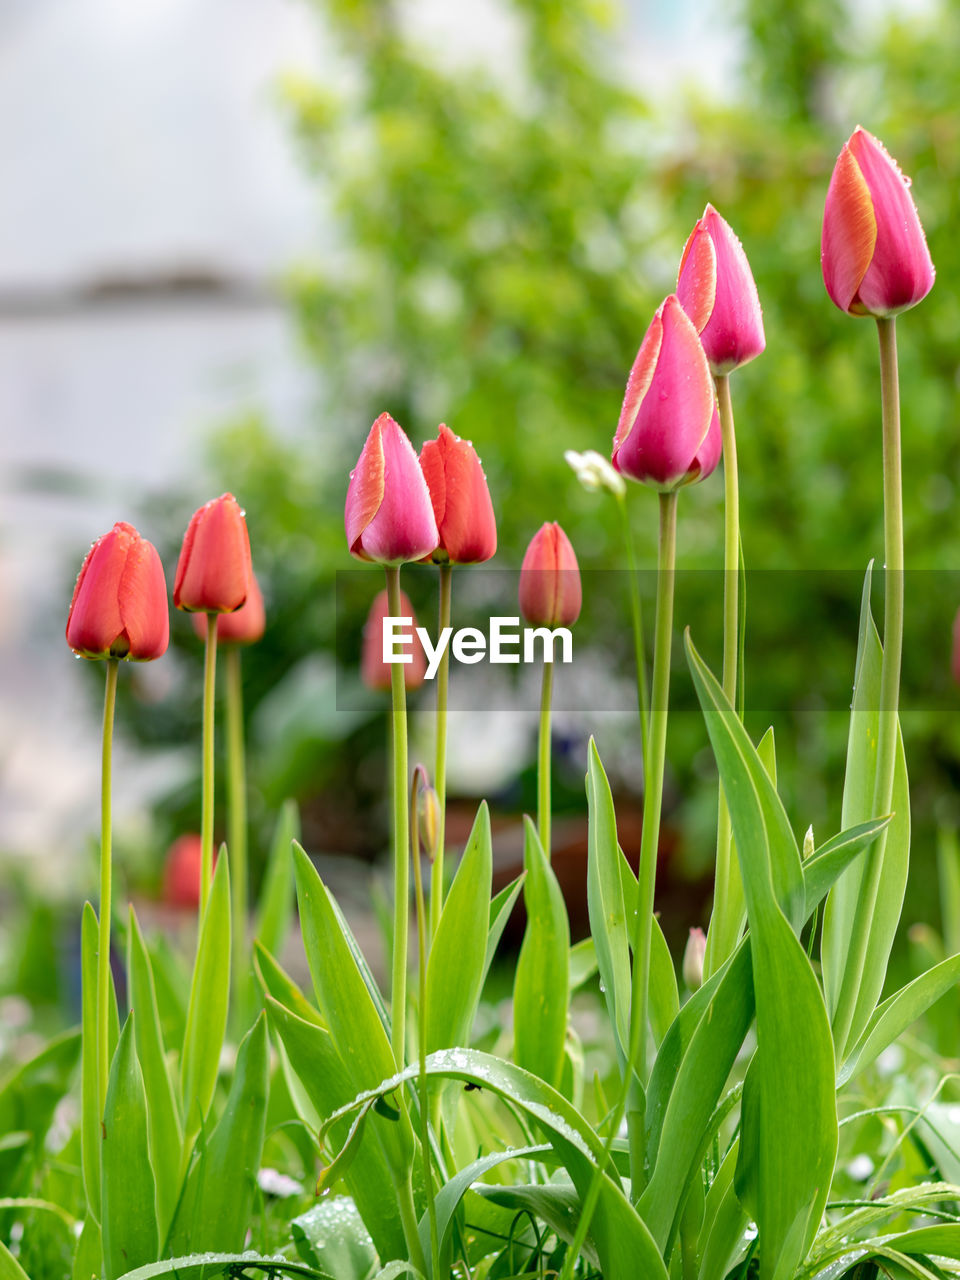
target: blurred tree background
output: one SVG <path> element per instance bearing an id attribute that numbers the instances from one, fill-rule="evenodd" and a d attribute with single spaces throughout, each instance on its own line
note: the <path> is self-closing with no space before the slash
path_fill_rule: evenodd
<path id="1" fill-rule="evenodd" d="M 270 617 L 265 641 L 245 655 L 254 823 L 263 829 L 284 794 L 301 799 L 309 848 L 371 856 L 379 849 L 384 703 L 373 696 L 338 706 L 339 660 L 358 640 L 363 612 L 335 609 L 335 572 L 350 567 L 341 529 L 346 478 L 374 416 L 387 407 L 419 446 L 444 421 L 479 448 L 500 522 L 500 566 L 518 567 L 527 540 L 545 519 L 561 519 L 587 572 L 623 563 L 615 511 L 609 499 L 582 492 L 562 458 L 565 448 L 609 450 L 627 374 L 654 307 L 673 288 L 683 242 L 709 199 L 744 242 L 763 302 L 768 352 L 733 379 L 740 456 L 743 547 L 751 581 L 747 606 L 747 725 L 756 737 L 775 719 L 784 797 L 798 831 L 812 821 L 821 839 L 837 829 L 861 576 L 870 557 L 883 558 L 877 342 L 872 322 L 841 316 L 826 298 L 817 261 L 824 196 L 838 149 L 858 122 L 880 136 L 911 176 L 940 280 L 930 298 L 900 324 L 907 560 L 918 572 L 909 580 L 904 723 L 916 814 L 911 914 L 934 911 L 933 831 L 956 817 L 960 729 L 949 671 L 950 623 L 960 597 L 957 415 L 960 144 L 956 67 L 960 49 L 960 12 L 947 0 L 881 18 L 837 0 L 741 0 L 727 11 L 745 41 L 742 77 L 718 102 L 694 86 L 660 104 L 633 81 L 618 48 L 624 15 L 598 0 L 501 0 L 517 30 L 515 65 L 501 72 L 431 57 L 417 45 L 393 0 L 317 0 L 317 19 L 337 39 L 343 71 L 335 86 L 289 80 L 283 99 L 332 233 L 316 260 L 291 270 L 288 293 L 318 379 L 315 431 L 294 444 L 254 416 L 221 427 L 211 443 L 212 482 L 237 493 L 246 508 Z M 702 876 L 712 856 L 716 788 L 706 740 L 678 644 L 667 813 L 688 876 Z M 187 620 L 177 619 L 177 690 L 193 690 L 128 717 L 131 729 L 153 742 L 192 738 L 199 720 L 199 649 Z M 683 569 L 718 571 L 722 563 L 722 484 L 719 475 L 681 496 L 679 551 Z M 589 594 L 577 640 L 628 673 L 630 646 L 625 602 Z M 688 622 L 711 663 L 719 666 L 719 574 L 709 574 L 678 603 L 678 628 Z M 634 723 L 597 718 L 596 732 L 626 800 L 641 791 Z M 629 497 L 641 565 L 655 564 L 656 500 L 636 488 Z M 582 811 L 582 749 L 561 762 L 560 802 Z M 172 795 L 164 813 L 170 835 L 196 820 L 197 794 Z M 431 571 L 404 573 L 418 608 L 432 619 Z M 504 778 L 499 799 L 506 809 L 532 802 L 523 783 Z M 153 528 L 167 527 L 170 559 L 181 531 L 158 509 Z M 849 643 L 824 645 L 820 625 Z"/>

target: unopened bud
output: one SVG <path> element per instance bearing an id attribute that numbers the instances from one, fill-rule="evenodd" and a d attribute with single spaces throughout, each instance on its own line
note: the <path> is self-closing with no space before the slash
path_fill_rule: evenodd
<path id="1" fill-rule="evenodd" d="M 802 859 L 806 860 L 813 854 L 815 847 L 813 826 L 811 824 L 806 831 L 803 842 L 802 853 Z"/>
<path id="2" fill-rule="evenodd" d="M 419 791 L 418 804 L 419 827 L 421 850 L 429 859 L 431 863 L 435 860 L 438 850 L 440 823 L 440 811 L 439 800 L 436 790 L 431 786 L 426 786 Z"/>
<path id="3" fill-rule="evenodd" d="M 594 492 L 605 489 L 617 496 L 623 496 L 626 491 L 625 481 L 614 469 L 609 460 L 595 450 L 589 450 L 582 453 L 569 449 L 564 455 L 566 461 L 573 470 L 579 482 L 587 491 Z"/>
<path id="4" fill-rule="evenodd" d="M 694 927 L 689 930 L 689 936 L 684 953 L 682 965 L 682 974 L 684 982 L 690 991 L 697 991 L 703 983 L 703 972 L 706 944 L 706 937 L 704 931 L 698 927 Z"/>

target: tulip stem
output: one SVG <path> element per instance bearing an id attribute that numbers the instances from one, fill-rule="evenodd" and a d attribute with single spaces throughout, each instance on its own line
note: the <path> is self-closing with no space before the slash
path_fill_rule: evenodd
<path id="1" fill-rule="evenodd" d="M 430 1153 L 430 1124 L 426 1068 L 426 1013 L 427 920 L 422 879 L 419 820 L 419 796 L 421 784 L 427 785 L 422 766 L 417 766 L 414 771 L 410 794 L 411 846 L 414 871 L 418 952 L 418 1007 L 417 1027 L 421 1134 L 421 1151 L 429 1227 L 432 1277 L 440 1278 L 439 1242 Z"/>
<path id="2" fill-rule="evenodd" d="M 630 1041 L 619 1098 L 610 1121 L 603 1156 L 594 1171 L 573 1241 L 567 1253 L 560 1280 L 572 1280 L 575 1264 L 584 1243 L 597 1202 L 606 1166 L 631 1096 L 635 1099 L 628 1112 L 628 1134 L 632 1201 L 638 1202 L 646 1181 L 643 1080 L 645 1076 L 651 934 L 668 716 L 676 550 L 676 514 L 677 492 L 660 494 L 660 525 L 650 735 L 645 751 L 644 776 L 645 787 L 638 889 L 638 906 L 635 921 L 631 1002 Z"/>
<path id="3" fill-rule="evenodd" d="M 247 984 L 246 946 L 247 942 L 246 927 L 248 908 L 247 808 L 243 700 L 242 661 L 240 649 L 236 644 L 226 647 L 226 707 L 228 767 L 227 838 L 232 898 L 233 936 L 233 987 L 237 997 L 240 1027 L 247 1013 L 243 1007 Z"/>
<path id="4" fill-rule="evenodd" d="M 409 914 L 409 850 L 408 846 L 407 741 L 406 691 L 402 664 L 394 662 L 391 666 L 393 749 L 393 839 L 394 871 L 394 920 L 391 999 L 392 1047 L 398 1069 L 403 1070 L 405 1060 L 406 980 Z M 399 573 L 399 567 L 388 566 L 385 571 L 390 616 L 401 616 L 402 612 Z"/>
<path id="5" fill-rule="evenodd" d="M 218 614 L 208 612 L 205 653 L 203 703 L 202 750 L 201 872 L 199 917 L 202 921 L 212 880 L 213 860 L 214 805 L 215 769 L 214 760 L 215 706 L 217 631 Z"/>
<path id="6" fill-rule="evenodd" d="M 110 952 L 112 897 L 112 745 L 119 661 L 111 657 L 107 662 L 102 738 L 100 885 L 97 984 L 97 1032 L 98 1104 L 101 1121 L 104 1113 L 109 1071 Z"/>
<path id="7" fill-rule="evenodd" d="M 739 581 L 740 557 L 739 484 L 735 428 L 728 374 L 715 377 L 722 435 L 724 482 L 724 586 L 722 688 L 731 705 L 736 706 L 737 682 L 739 663 Z M 714 905 L 712 910 L 704 959 L 704 978 L 716 971 L 734 950 L 741 923 L 743 899 L 738 868 L 732 858 L 732 832 L 725 794 L 721 785 L 719 791 Z"/>
<path id="8" fill-rule="evenodd" d="M 543 664 L 538 751 L 538 818 L 537 822 L 539 841 L 549 862 L 551 858 L 551 713 L 553 670 L 553 662 L 545 660 Z"/>
<path id="9" fill-rule="evenodd" d="M 634 643 L 639 712 L 641 725 L 641 736 L 645 752 L 648 732 L 649 712 L 649 703 L 646 670 L 645 646 L 642 623 L 642 610 L 638 570 L 625 493 L 617 493 L 616 497 L 621 519 L 630 586 L 630 600 Z"/>
<path id="10" fill-rule="evenodd" d="M 878 817 L 890 813 L 892 806 L 898 734 L 898 710 L 903 634 L 904 598 L 904 562 L 899 390 L 895 318 L 877 317 L 881 381 L 885 553 L 883 650 L 882 654 L 876 772 L 874 781 L 873 814 Z M 834 1017 L 834 1038 L 838 1062 L 842 1061 L 852 1035 L 859 1034 L 853 1024 L 866 960 L 889 828 L 884 828 L 865 854 L 864 868 L 837 1007 Z"/>
<path id="11" fill-rule="evenodd" d="M 443 904 L 446 800 L 447 728 L 449 672 L 449 646 L 445 646 L 437 674 L 436 746 L 434 783 L 438 804 L 437 842 L 430 883 L 430 940 L 436 936 Z M 452 588 L 452 564 L 440 564 L 439 569 L 439 637 L 450 624 Z"/>

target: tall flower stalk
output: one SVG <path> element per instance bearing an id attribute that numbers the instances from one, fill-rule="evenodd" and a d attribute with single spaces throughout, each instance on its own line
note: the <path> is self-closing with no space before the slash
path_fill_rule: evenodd
<path id="1" fill-rule="evenodd" d="M 112 892 L 112 748 L 119 660 L 111 657 L 107 662 L 102 735 L 101 780 L 101 825 L 100 880 L 97 981 L 97 1068 L 99 1113 L 103 1114 L 107 1089 L 109 1069 L 110 954 L 111 946 Z"/>
<path id="2" fill-rule="evenodd" d="M 398 1067 L 402 1068 L 405 1058 L 406 991 L 409 913 L 409 817 L 407 789 L 408 765 L 406 694 L 402 666 L 394 662 L 391 666 L 393 803 L 394 915 L 391 996 L 392 1048 Z M 390 616 L 399 616 L 401 607 L 399 567 L 386 567 L 386 577 Z"/>
<path id="3" fill-rule="evenodd" d="M 448 718 L 449 664 L 449 645 L 445 645 L 437 674 L 436 734 L 435 770 L 434 780 L 438 806 L 438 832 L 430 883 L 430 907 L 429 930 L 431 939 L 436 936 L 442 910 L 444 889 L 444 862 L 446 819 L 447 726 Z M 439 581 L 438 636 L 442 637 L 446 629 L 450 627 L 452 587 L 452 564 L 442 562 L 439 567 Z"/>

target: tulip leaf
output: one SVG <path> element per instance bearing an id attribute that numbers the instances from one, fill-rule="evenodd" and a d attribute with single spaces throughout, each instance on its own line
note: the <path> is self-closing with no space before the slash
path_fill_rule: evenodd
<path id="1" fill-rule="evenodd" d="M 842 876 L 830 894 L 825 908 L 821 954 L 824 988 L 828 1011 L 832 1019 L 851 985 L 858 984 L 853 1017 L 845 1045 L 837 1045 L 841 1057 L 858 1040 L 874 1012 L 884 984 L 889 957 L 900 918 L 909 865 L 910 825 L 909 788 L 902 739 L 898 726 L 893 793 L 893 815 L 885 840 L 876 901 L 870 919 L 866 953 L 861 970 L 847 961 L 850 940 L 863 896 L 864 862 L 853 864 Z M 870 602 L 872 563 L 866 573 L 863 591 L 853 700 L 851 709 L 842 810 L 842 826 L 846 828 L 872 819 L 877 765 L 882 647 L 873 619 Z"/>
<path id="2" fill-rule="evenodd" d="M 115 1280 L 135 1268 L 156 1260 L 158 1252 L 158 1234 L 155 1201 L 155 1180 L 150 1160 L 146 1098 L 143 1077 L 136 1053 L 135 1014 L 131 1011 L 123 1028 L 111 1068 L 103 1123 L 101 1201 L 104 1280 Z"/>
<path id="3" fill-rule="evenodd" d="M 29 1280 L 27 1274 L 5 1244 L 0 1239 L 0 1280 Z"/>
<path id="4" fill-rule="evenodd" d="M 569 981 L 571 993 L 583 986 L 593 978 L 598 971 L 598 963 L 595 945 L 592 937 L 588 936 L 576 943 L 571 945 L 569 953 Z"/>
<path id="5" fill-rule="evenodd" d="M 603 1142 L 582 1115 L 554 1088 L 516 1065 L 477 1050 L 457 1048 L 437 1052 L 426 1059 L 427 1078 L 457 1079 L 500 1097 L 544 1134 L 569 1174 L 581 1199 L 588 1193 L 597 1162 L 603 1158 Z M 635 1280 L 639 1274 L 650 1280 L 667 1280 L 667 1270 L 651 1235 L 620 1186 L 614 1167 L 609 1164 L 602 1174 L 598 1201 L 591 1222 L 591 1230 L 604 1280 Z M 394 1093 L 403 1082 L 418 1078 L 419 1066 L 415 1065 L 382 1082 L 376 1089 L 358 1095 L 334 1117 L 339 1121 L 368 1105 L 374 1096 Z"/>
<path id="6" fill-rule="evenodd" d="M 482 988 L 488 936 L 488 914 L 477 907 L 490 901 L 492 873 L 492 846 L 488 806 L 484 802 L 480 807 L 463 855 L 444 903 L 436 935 L 430 949 L 426 973 L 424 1031 L 427 1052 L 437 1048 L 468 1044 Z"/>
<path id="7" fill-rule="evenodd" d="M 271 955 L 282 955 L 292 920 L 295 901 L 293 877 L 293 866 L 290 852 L 293 841 L 299 838 L 300 828 L 299 812 L 295 801 L 287 798 L 281 807 L 267 861 L 253 935 Z"/>
<path id="8" fill-rule="evenodd" d="M 227 1019 L 230 977 L 231 945 L 230 900 L 228 858 L 221 853 L 217 860 L 210 891 L 202 920 L 188 1008 L 181 1065 L 181 1091 L 184 1119 L 184 1160 L 188 1159 L 196 1136 L 200 1131 L 214 1095 Z"/>
<path id="9" fill-rule="evenodd" d="M 700 1239 L 700 1267 L 697 1280 L 712 1280 L 716 1277 L 728 1275 L 742 1253 L 745 1231 L 748 1225 L 748 1217 L 736 1195 L 734 1184 L 734 1174 L 738 1159 L 738 1139 L 732 1145 L 723 1160 L 707 1195 L 704 1214 L 704 1225 Z"/>
<path id="10" fill-rule="evenodd" d="M 660 1045 L 679 1011 L 679 993 L 673 960 L 657 917 L 655 913 L 651 919 L 650 982 L 650 1026 L 656 1047 Z M 622 851 L 618 848 L 621 880 L 631 951 L 635 933 L 638 890 L 638 880 Z"/>
<path id="11" fill-rule="evenodd" d="M 291 1221 L 289 1229 L 298 1253 L 303 1260 L 334 1276 L 349 1280 L 365 1280 L 377 1265 L 377 1254 L 369 1232 L 352 1199 L 340 1195 L 320 1202 Z"/>
<path id="12" fill-rule="evenodd" d="M 226 1251 L 242 1249 L 251 1216 L 263 1146 L 269 1074 L 269 1046 L 265 1016 L 262 1012 L 239 1046 L 232 1082 L 224 1109 L 211 1134 L 203 1140 L 199 1155 L 191 1167 L 164 1252 L 188 1253 L 201 1247 Z"/>
<path id="13" fill-rule="evenodd" d="M 126 1275 L 123 1280 L 215 1280 L 220 1275 L 232 1277 L 252 1272 L 262 1272 L 269 1280 L 278 1275 L 301 1277 L 305 1280 L 336 1280 L 325 1273 L 305 1264 L 285 1259 L 282 1255 L 259 1255 L 251 1251 L 240 1253 L 218 1253 L 208 1252 L 164 1260 L 140 1267 Z"/>
<path id="14" fill-rule="evenodd" d="M 168 1070 L 161 1031 L 151 962 L 134 910 L 131 905 L 128 934 L 128 977 L 130 1006 L 137 1014 L 135 1028 L 137 1054 L 143 1075 L 147 1104 L 149 1146 L 152 1166 L 156 1179 L 156 1198 L 159 1233 L 164 1236 L 171 1221 L 179 1190 L 182 1132 L 175 1094 Z"/>
<path id="15" fill-rule="evenodd" d="M 357 962 L 333 899 L 309 857 L 295 841 L 293 845 L 297 893 L 304 944 L 318 1006 L 335 1043 L 354 1091 L 370 1088 L 397 1069 L 384 1023 Z M 404 1113 L 399 1123 L 378 1121 L 378 1133 L 395 1177 L 406 1179 L 413 1151 L 412 1130 Z"/>
<path id="16" fill-rule="evenodd" d="M 626 908 L 621 864 L 625 867 L 627 876 L 632 878 L 632 872 L 623 859 L 618 842 L 615 810 L 611 791 L 594 739 L 590 737 L 586 783 L 589 823 L 587 877 L 587 898 L 591 935 L 594 942 L 601 983 L 614 1036 L 621 1072 L 629 1053 L 631 990 L 630 933 L 636 912 L 636 891 L 634 887 L 629 915 Z"/>
<path id="17" fill-rule="evenodd" d="M 565 903 L 558 883 L 541 845 L 533 822 L 525 816 L 524 866 L 526 874 L 524 889 L 527 922 L 517 966 L 514 988 L 514 1019 L 515 1057 L 518 1065 L 555 1087 L 559 1085 L 563 1066 L 569 999 L 569 927 Z"/>
<path id="18" fill-rule="evenodd" d="M 315 1022 L 302 1018 L 269 993 L 264 997 L 271 1026 L 282 1045 L 291 1067 L 317 1115 L 325 1119 L 351 1100 L 354 1090 L 349 1074 L 329 1032 Z M 381 1257 L 395 1256 L 405 1251 L 404 1236 L 396 1200 L 395 1181 L 377 1136 L 378 1126 L 387 1123 L 374 1116 L 344 1176 L 344 1182 L 368 1228 Z M 331 1143 L 343 1144 L 346 1140 L 350 1125 L 346 1119 L 330 1131 Z M 312 1118 L 303 1116 L 308 1124 Z"/>
<path id="19" fill-rule="evenodd" d="M 757 1050 L 743 1091 L 737 1193 L 759 1226 L 762 1280 L 791 1275 L 810 1247 L 823 1212 L 834 1168 L 838 1143 L 833 1043 L 820 987 L 797 936 L 805 905 L 804 883 L 798 850 L 782 803 L 747 734 L 717 682 L 698 655 L 687 632 L 685 640 L 689 664 L 717 762 L 731 818 L 746 898 L 757 1027 Z"/>
<path id="20" fill-rule="evenodd" d="M 909 983 L 877 1007 L 870 1021 L 838 1073 L 838 1085 L 842 1085 L 872 1062 L 888 1045 L 892 1043 L 937 1000 L 960 982 L 960 954 L 946 959 Z"/>
<path id="21" fill-rule="evenodd" d="M 805 893 L 805 914 L 808 919 L 842 873 L 859 854 L 869 847 L 878 834 L 890 823 L 890 817 L 884 817 L 863 823 L 843 831 L 816 849 L 803 866 Z"/>
<path id="22" fill-rule="evenodd" d="M 483 972 L 483 981 L 485 981 L 502 935 L 511 915 L 526 878 L 526 874 L 522 872 L 519 876 L 497 893 L 491 900 L 488 915 L 488 930 Z"/>

